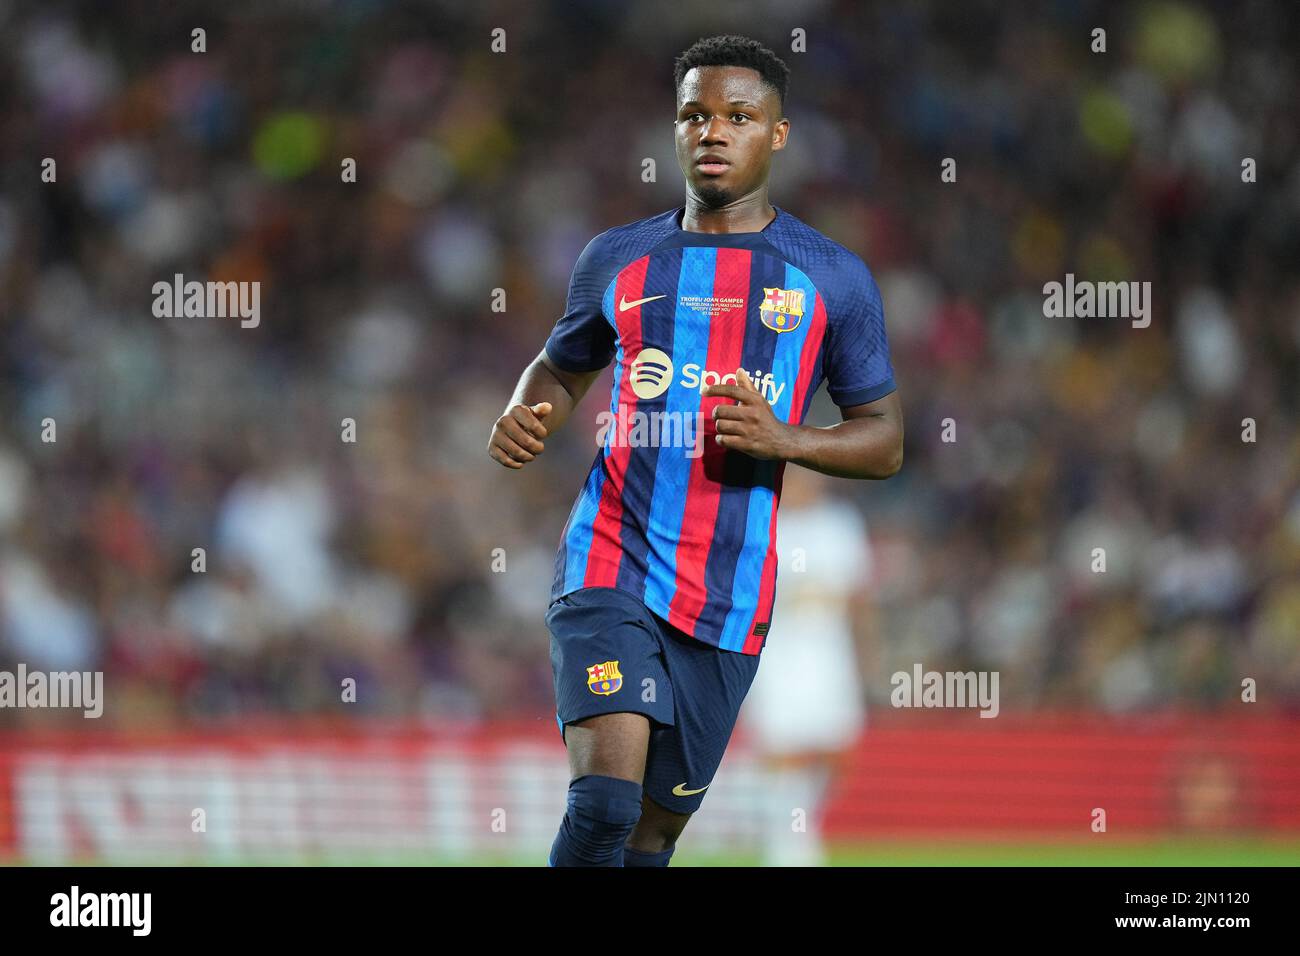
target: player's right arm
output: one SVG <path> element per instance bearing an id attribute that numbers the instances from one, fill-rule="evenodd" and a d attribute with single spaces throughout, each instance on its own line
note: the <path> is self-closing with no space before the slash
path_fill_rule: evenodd
<path id="1" fill-rule="evenodd" d="M 556 365 L 544 348 L 536 359 L 526 368 L 504 413 L 494 424 L 488 447 L 489 456 L 506 467 L 518 470 L 543 452 L 545 438 L 559 429 L 600 373 L 601 369 L 585 372 L 568 372 Z"/>
<path id="2" fill-rule="evenodd" d="M 495 422 L 488 447 L 489 455 L 505 467 L 519 469 L 543 452 L 545 438 L 559 429 L 595 379 L 614 357 L 616 345 L 613 327 L 605 317 L 602 307 L 603 292 L 611 280 L 603 233 L 590 241 L 579 256 L 571 276 L 564 314 L 559 318 L 539 356 L 525 369 L 504 414 Z"/>

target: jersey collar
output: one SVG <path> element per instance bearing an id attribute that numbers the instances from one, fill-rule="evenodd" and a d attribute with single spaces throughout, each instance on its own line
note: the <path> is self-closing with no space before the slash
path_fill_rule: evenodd
<path id="1" fill-rule="evenodd" d="M 689 236 L 701 236 L 713 238 L 748 236 L 763 236 L 769 234 L 778 221 L 785 215 L 778 205 L 772 203 L 776 215 L 762 230 L 756 231 L 732 233 L 702 233 L 684 230 L 682 226 L 686 205 L 679 206 L 674 215 L 674 222 L 679 232 Z"/>

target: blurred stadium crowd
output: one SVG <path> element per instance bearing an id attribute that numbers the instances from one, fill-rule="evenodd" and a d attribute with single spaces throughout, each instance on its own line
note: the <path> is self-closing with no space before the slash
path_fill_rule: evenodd
<path id="1" fill-rule="evenodd" d="M 488 430 L 561 311 L 573 259 L 595 233 L 681 204 L 672 139 L 672 56 L 703 34 L 744 31 L 773 47 L 792 68 L 790 146 L 774 160 L 772 201 L 863 256 L 879 280 L 907 425 L 906 464 L 893 480 L 835 485 L 867 518 L 873 554 L 866 668 L 872 701 L 886 702 L 895 669 L 1000 669 L 1003 709 L 1224 706 L 1255 677 L 1262 707 L 1300 707 L 1300 78 L 1290 4 L 899 3 L 635 4 L 599 2 L 487 5 L 297 2 L 224 5 L 0 2 L 0 668 L 105 669 L 106 721 L 135 723 L 290 713 L 553 718 L 545 610 L 558 535 L 591 457 L 610 372 L 535 466 L 510 473 L 485 455 Z M 153 317 L 151 286 L 174 276 L 262 282 L 261 321 Z M 1042 285 L 1065 278 L 1152 282 L 1154 321 L 1044 318 Z M 794 27 L 807 30 L 807 53 L 787 52 Z M 343 678 L 357 678 L 357 703 L 339 703 Z M 942 158 L 957 159 L 957 182 L 940 182 Z M 815 421 L 839 420 L 823 391 Z M 506 29 L 506 53 L 491 52 L 492 28 Z M 1106 29 L 1107 52 L 1091 52 L 1093 28 Z M 357 160 L 356 183 L 341 181 L 343 158 Z M 41 182 L 43 158 L 56 159 L 57 181 Z M 642 182 L 643 158 L 656 159 L 656 182 Z M 343 419 L 356 420 L 356 443 L 341 441 Z M 1257 441 L 1242 442 L 1243 418 L 1255 419 Z M 206 53 L 190 50 L 197 27 L 206 29 Z M 771 640 L 797 640 L 775 619 Z"/>

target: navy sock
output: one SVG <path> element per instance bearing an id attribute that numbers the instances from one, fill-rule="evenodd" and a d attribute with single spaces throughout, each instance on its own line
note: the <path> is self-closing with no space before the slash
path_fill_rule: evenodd
<path id="1" fill-rule="evenodd" d="M 567 810 L 552 847 L 548 862 L 550 866 L 583 866 L 618 867 L 623 865 L 624 844 L 641 816 L 642 785 L 636 782 L 600 775 L 586 775 L 571 781 L 568 793 Z"/>
<path id="2" fill-rule="evenodd" d="M 675 849 L 675 845 L 659 853 L 647 853 L 624 846 L 624 867 L 667 867 Z"/>

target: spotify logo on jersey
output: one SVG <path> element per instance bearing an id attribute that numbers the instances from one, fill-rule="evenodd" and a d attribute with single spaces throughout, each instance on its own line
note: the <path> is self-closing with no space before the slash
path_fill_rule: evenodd
<path id="1" fill-rule="evenodd" d="M 672 382 L 673 374 L 673 364 L 669 355 L 659 349 L 647 348 L 642 350 L 632 364 L 630 373 L 632 388 L 637 397 L 643 399 L 653 399 L 663 394 Z"/>

